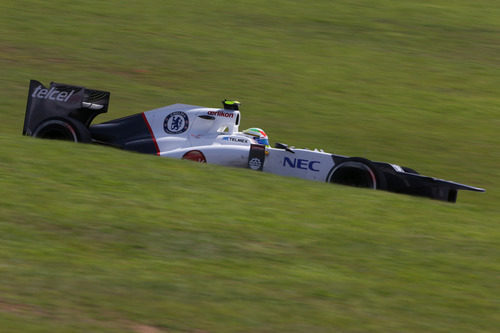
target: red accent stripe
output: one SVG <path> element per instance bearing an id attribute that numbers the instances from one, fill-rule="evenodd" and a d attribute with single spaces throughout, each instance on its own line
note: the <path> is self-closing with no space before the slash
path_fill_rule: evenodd
<path id="1" fill-rule="evenodd" d="M 144 121 L 147 126 L 148 129 L 155 145 L 157 153 L 156 153 L 159 157 L 160 153 L 160 150 L 155 137 L 153 133 L 152 129 L 146 117 L 144 112 L 143 111 L 142 116 Z"/>

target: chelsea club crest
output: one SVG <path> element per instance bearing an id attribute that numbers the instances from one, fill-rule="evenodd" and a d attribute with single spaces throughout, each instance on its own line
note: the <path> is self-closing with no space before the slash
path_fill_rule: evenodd
<path id="1" fill-rule="evenodd" d="M 165 118 L 163 126 L 166 133 L 171 134 L 180 134 L 184 132 L 188 129 L 189 125 L 189 120 L 187 114 L 181 111 L 177 111 L 172 113 L 171 113 Z"/>

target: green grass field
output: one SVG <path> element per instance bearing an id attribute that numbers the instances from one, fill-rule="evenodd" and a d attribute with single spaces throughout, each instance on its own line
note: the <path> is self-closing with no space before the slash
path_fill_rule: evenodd
<path id="1" fill-rule="evenodd" d="M 0 1 L 0 332 L 496 332 L 500 326 L 500 192 L 500 56 L 500 4 L 494 0 L 421 1 L 247 1 L 85 1 L 9 1 Z M 237 169 L 160 158 L 101 147 L 33 139 L 21 136 L 29 79 L 63 82 L 112 91 L 110 111 L 95 120 L 104 121 L 174 103 L 218 106 L 223 98 L 238 98 L 242 103 L 242 128 L 256 126 L 264 128 L 272 141 L 406 165 L 424 174 L 486 188 L 486 193 L 459 192 L 457 205 L 402 195 L 312 182 Z"/>

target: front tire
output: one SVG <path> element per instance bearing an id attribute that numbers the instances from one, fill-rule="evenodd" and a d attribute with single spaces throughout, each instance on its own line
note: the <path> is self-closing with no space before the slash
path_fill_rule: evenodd
<path id="1" fill-rule="evenodd" d="M 348 158 L 337 165 L 330 173 L 329 182 L 339 184 L 363 188 L 380 189 L 385 189 L 385 178 L 377 169 L 372 162 L 366 159 L 354 157 L 352 158 Z"/>

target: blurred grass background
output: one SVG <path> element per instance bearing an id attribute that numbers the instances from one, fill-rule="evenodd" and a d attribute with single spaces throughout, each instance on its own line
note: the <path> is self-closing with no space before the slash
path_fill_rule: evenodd
<path id="1" fill-rule="evenodd" d="M 0 329 L 9 332 L 124 332 L 232 332 L 236 331 L 345 332 L 495 332 L 499 324 L 499 197 L 500 59 L 500 5 L 495 1 L 359 1 L 261 1 L 133 1 L 82 2 L 0 1 L 0 260 Z M 457 205 L 398 195 L 316 183 L 241 170 L 158 158 L 100 147 L 35 140 L 21 136 L 29 79 L 70 83 L 112 92 L 110 111 L 95 121 L 104 121 L 174 103 L 217 106 L 223 98 L 238 98 L 242 103 L 242 127 L 264 127 L 271 141 L 407 165 L 425 174 L 487 188 L 484 194 L 460 192 Z"/>

